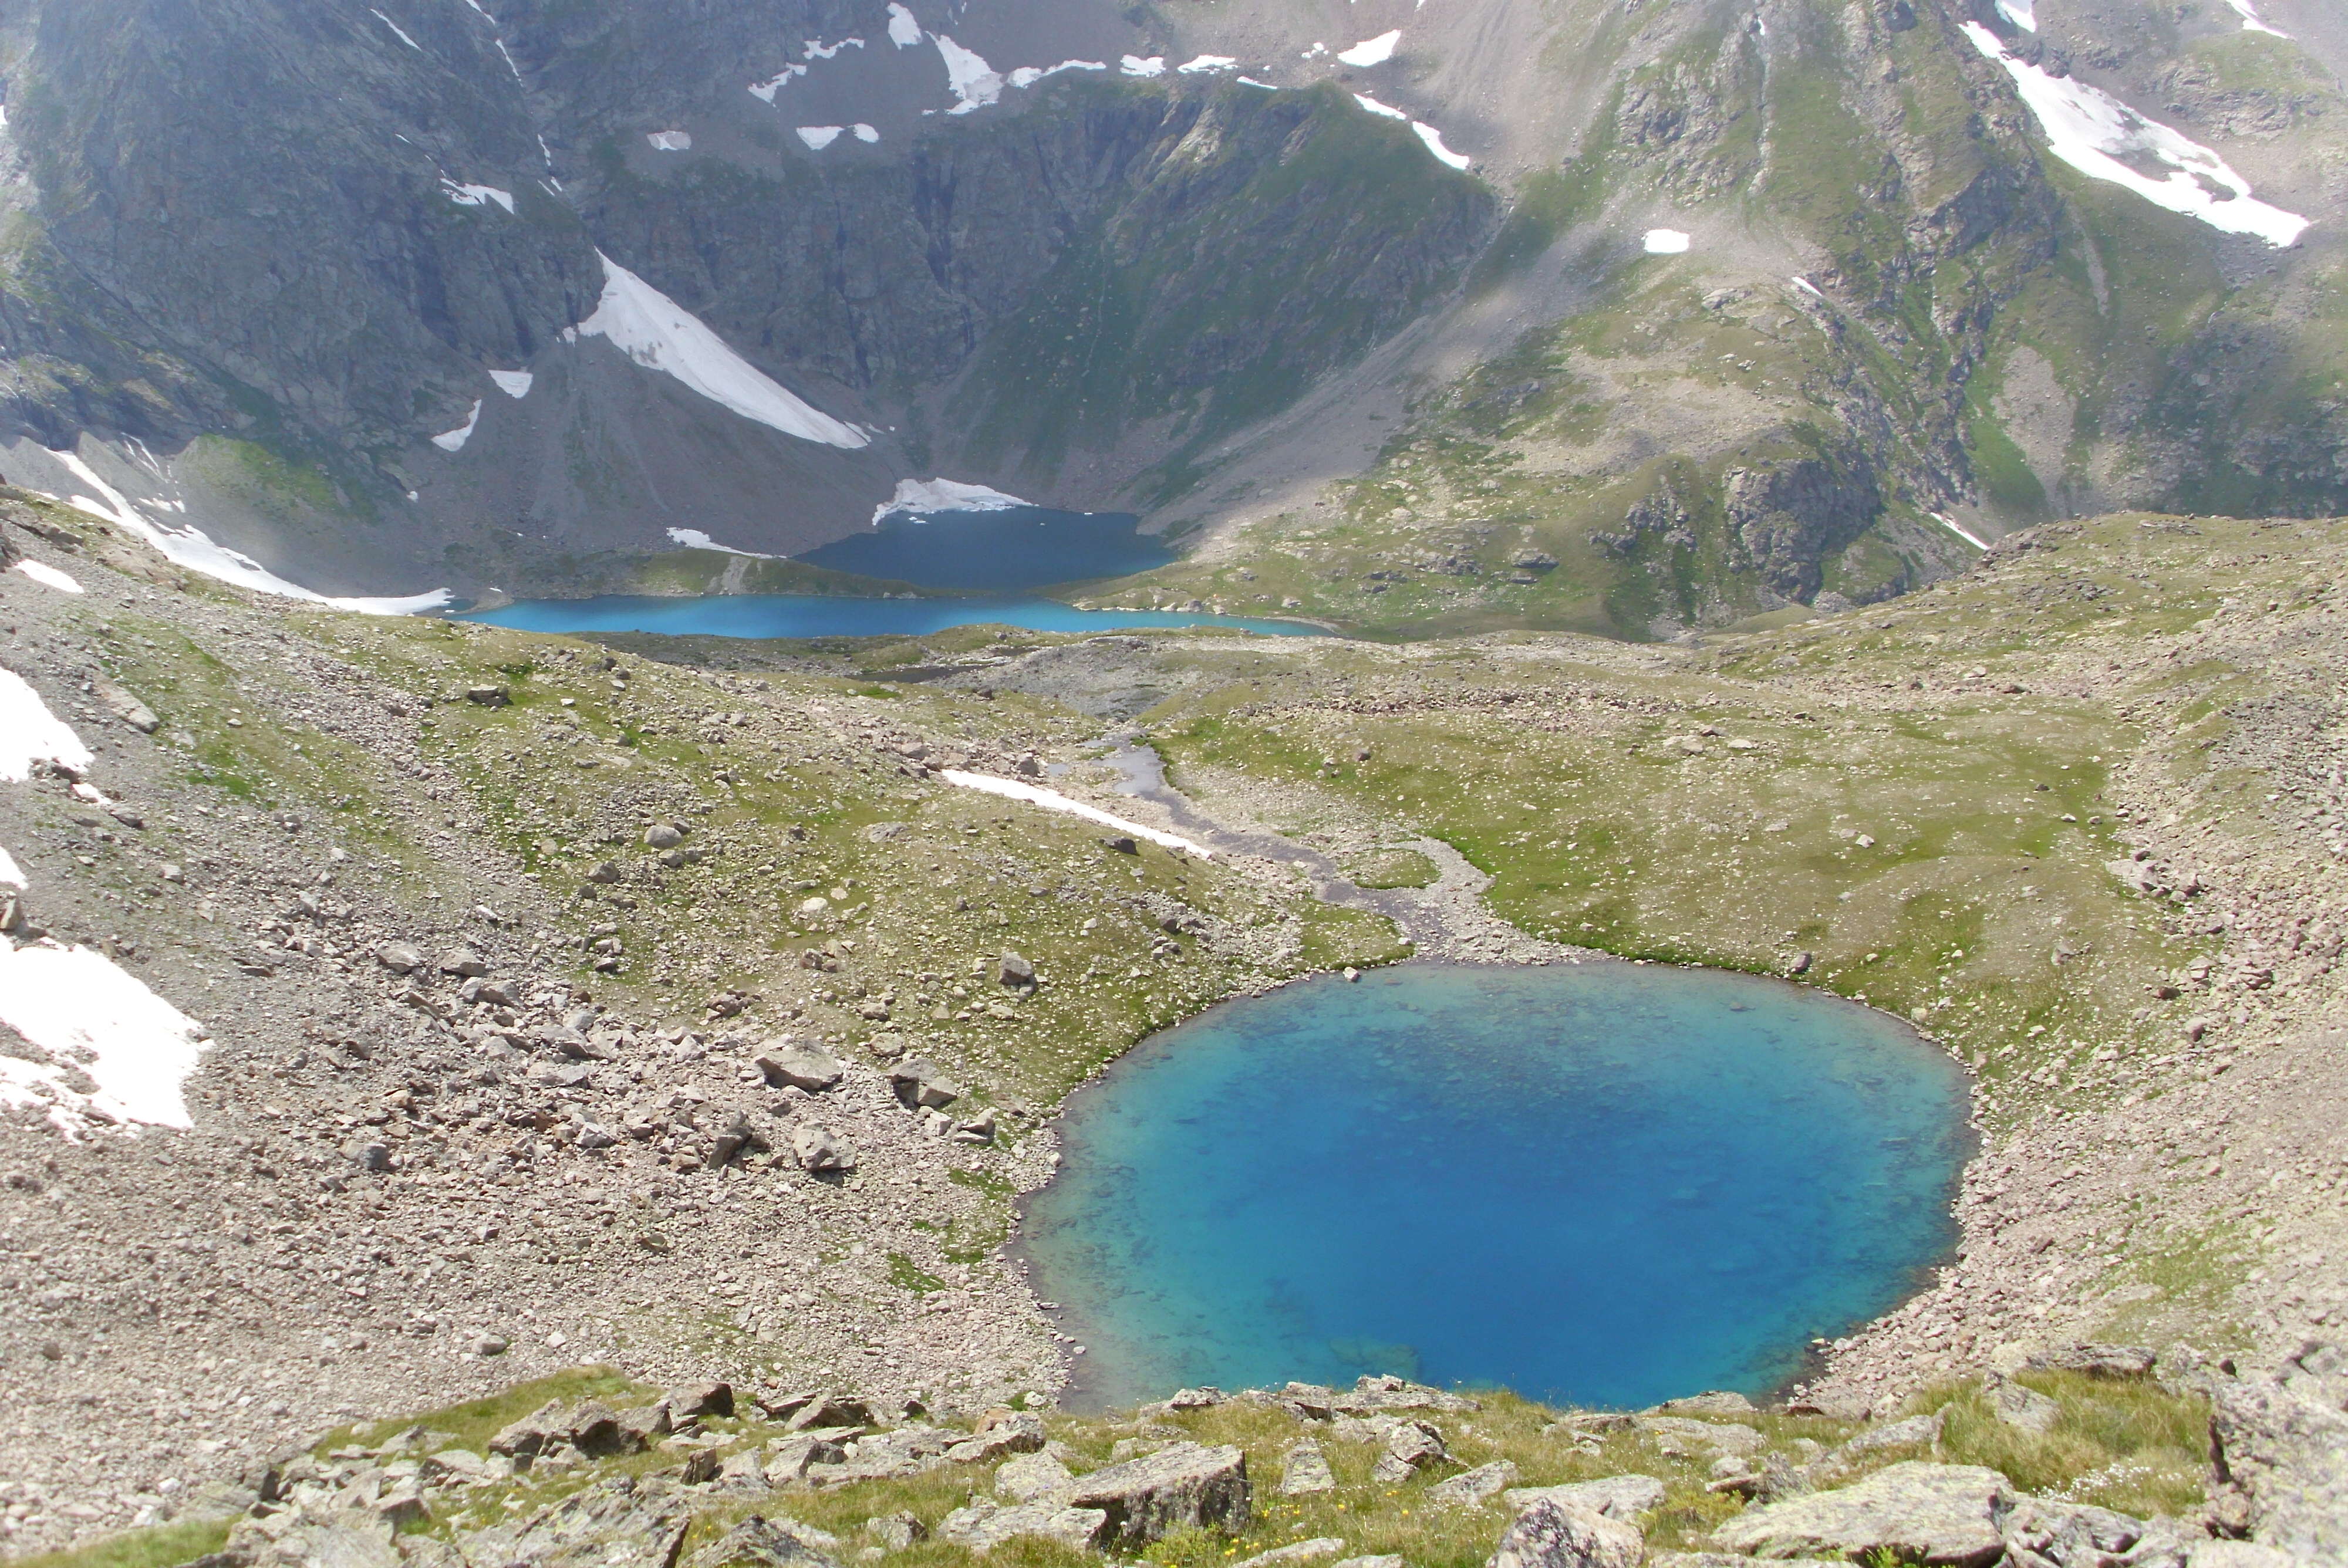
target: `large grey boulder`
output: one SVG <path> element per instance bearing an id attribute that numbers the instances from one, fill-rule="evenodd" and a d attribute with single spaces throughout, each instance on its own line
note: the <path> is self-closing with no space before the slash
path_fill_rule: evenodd
<path id="1" fill-rule="evenodd" d="M 2157 1358 L 2154 1350 L 2145 1347 L 2088 1344 L 2073 1346 L 2031 1354 L 2024 1363 L 2028 1369 L 2074 1371 L 2099 1378 L 2121 1379 L 2144 1378 L 2151 1375 Z"/>
<path id="2" fill-rule="evenodd" d="M 1487 1568 L 1639 1568 L 1644 1555 L 1644 1540 L 1641 1530 L 1590 1510 L 1541 1500 L 1519 1513 L 1488 1561 Z"/>
<path id="3" fill-rule="evenodd" d="M 1520 1512 L 1544 1501 L 1598 1512 L 1623 1522 L 1634 1521 L 1641 1514 L 1663 1505 L 1667 1487 L 1660 1479 L 1642 1474 L 1626 1474 L 1591 1481 L 1540 1487 L 1509 1489 L 1504 1501 Z"/>
<path id="4" fill-rule="evenodd" d="M 2044 1435 L 2060 1416 L 2062 1408 L 2054 1399 L 2002 1376 L 1993 1375 L 1984 1388 L 1993 1413 L 2000 1421 L 2034 1435 Z"/>
<path id="5" fill-rule="evenodd" d="M 1130 1546 L 1148 1543 L 1176 1529 L 1202 1528 L 1234 1533 L 1247 1529 L 1251 1518 L 1251 1493 L 1243 1450 L 1232 1446 L 1211 1447 L 1181 1441 L 1159 1451 L 1078 1477 L 1070 1501 L 1078 1509 L 1099 1509 L 1107 1515 L 1106 1538 L 1111 1545 Z"/>
<path id="6" fill-rule="evenodd" d="M 2010 1562 L 2023 1566 L 2043 1562 L 2063 1568 L 2099 1568 L 2127 1554 L 2147 1533 L 2143 1522 L 2125 1514 L 2090 1505 L 2024 1496 L 2002 1527 Z"/>
<path id="7" fill-rule="evenodd" d="M 533 1568 L 673 1568 L 692 1519 L 677 1497 L 645 1495 L 632 1477 L 622 1477 L 593 1484 L 531 1515 L 518 1525 L 491 1529 L 466 1542 L 466 1559 L 476 1563 L 528 1563 Z"/>
<path id="8" fill-rule="evenodd" d="M 826 1091 L 840 1082 L 845 1073 L 842 1064 L 829 1053 L 783 1036 L 768 1042 L 753 1061 L 768 1084 L 777 1087 L 794 1087 L 811 1093 Z"/>
<path id="9" fill-rule="evenodd" d="M 1064 1462 L 1053 1452 L 1040 1451 L 1016 1455 L 999 1467 L 994 1476 L 994 1491 L 1017 1504 L 1053 1499 L 1064 1501 L 1072 1493 L 1075 1479 Z"/>
<path id="10" fill-rule="evenodd" d="M 2017 1501 L 2006 1478 L 1992 1469 L 1912 1462 L 1894 1464 L 1850 1487 L 1818 1492 L 1754 1509 L 1717 1527 L 1714 1540 L 1728 1550 L 1767 1558 L 1839 1557 L 1859 1561 L 1870 1553 L 1888 1554 L 1896 1561 L 1962 1568 L 1987 1568 L 2004 1553 L 2003 1528 Z"/>
<path id="11" fill-rule="evenodd" d="M 687 1568 L 736 1568 L 746 1563 L 757 1568 L 839 1568 L 833 1558 L 802 1538 L 806 1531 L 793 1522 L 775 1522 L 753 1514 L 740 1521 L 720 1538 L 693 1553 L 687 1561 Z"/>
<path id="12" fill-rule="evenodd" d="M 1390 1483 L 1404 1480 L 1421 1471 L 1449 1462 L 1447 1449 L 1441 1430 L 1428 1422 L 1396 1419 L 1385 1426 L 1385 1450 L 1374 1467 L 1373 1475 L 1376 1480 Z"/>
<path id="13" fill-rule="evenodd" d="M 942 1539 L 984 1552 L 1025 1535 L 1056 1542 L 1082 1552 L 1101 1546 L 1107 1528 L 1107 1515 L 1104 1511 L 1045 1501 L 1004 1508 L 984 1498 L 973 1498 L 970 1504 L 947 1514 L 937 1532 Z"/>

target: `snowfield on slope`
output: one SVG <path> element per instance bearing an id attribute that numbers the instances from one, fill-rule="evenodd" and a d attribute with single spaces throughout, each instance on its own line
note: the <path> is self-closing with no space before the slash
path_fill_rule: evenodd
<path id="1" fill-rule="evenodd" d="M 606 272 L 606 285 L 596 310 L 565 335 L 572 338 L 604 337 L 641 366 L 669 375 L 699 395 L 756 422 L 792 436 L 849 449 L 863 448 L 870 439 L 864 432 L 818 410 L 753 366 L 705 323 L 649 284 L 598 251 Z"/>

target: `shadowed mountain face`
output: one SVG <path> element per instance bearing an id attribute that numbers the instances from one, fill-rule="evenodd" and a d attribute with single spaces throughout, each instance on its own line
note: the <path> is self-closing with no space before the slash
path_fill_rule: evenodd
<path id="1" fill-rule="evenodd" d="M 1660 635 L 1787 605 L 1866 603 L 1944 573 L 2013 525 L 2127 504 L 2313 515 L 2343 508 L 2335 221 L 2345 26 L 2308 0 L 2198 17 L 2136 5 L 1559 5 L 1470 0 L 1119 10 L 1096 0 L 935 6 L 702 0 L 31 1 L 0 23 L 7 123 L 0 132 L 0 323 L 8 478 L 211 536 L 288 579 L 335 592 L 556 586 L 689 528 L 741 549 L 795 553 L 863 528 L 902 480 L 946 477 L 1062 507 L 1136 509 L 1197 535 L 1167 585 L 1240 602 L 1294 598 L 1339 620 L 1563 624 Z"/>

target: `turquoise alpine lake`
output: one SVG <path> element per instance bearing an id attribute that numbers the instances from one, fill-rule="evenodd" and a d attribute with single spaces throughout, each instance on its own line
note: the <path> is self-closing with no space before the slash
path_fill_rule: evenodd
<path id="1" fill-rule="evenodd" d="M 545 633 L 633 632 L 756 639 L 891 636 L 919 637 L 969 624 L 996 624 L 1045 632 L 1079 632 L 1145 628 L 1224 627 L 1272 635 L 1323 635 L 1322 629 L 1300 622 L 1156 610 L 1084 610 L 1042 598 L 934 598 L 894 599 L 778 594 L 669 597 L 607 596 L 565 600 L 524 600 L 459 618 Z"/>
<path id="2" fill-rule="evenodd" d="M 1159 538 L 1139 533 L 1134 514 L 1070 512 L 1025 505 L 994 510 L 885 514 L 869 529 L 793 558 L 810 566 L 926 587 L 1005 592 L 1080 580 L 1121 577 L 1153 569 L 1177 558 Z"/>
<path id="3" fill-rule="evenodd" d="M 1036 1289 L 1080 1344 L 1070 1402 L 1105 1409 L 1206 1383 L 1230 1389 L 1390 1372 L 1446 1386 L 1503 1386 L 1540 1399 L 1626 1409 L 1715 1388 L 1760 1396 L 1798 1376 L 1808 1348 L 1894 1307 L 1954 1245 L 1950 1203 L 1972 1145 L 1965 1075 L 1949 1058 L 1887 1015 L 1791 984 L 1715 971 L 1595 962 L 1521 968 L 1422 964 L 1307 981 L 1223 1005 L 1151 1038 L 1069 1101 L 1058 1173 L 1026 1201 L 1021 1243 Z"/>

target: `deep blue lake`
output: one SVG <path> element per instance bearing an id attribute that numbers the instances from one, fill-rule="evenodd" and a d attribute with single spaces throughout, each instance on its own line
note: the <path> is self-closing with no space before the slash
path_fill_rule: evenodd
<path id="1" fill-rule="evenodd" d="M 1138 533 L 1138 518 L 1130 514 L 1086 514 L 1025 506 L 985 512 L 952 511 L 932 517 L 902 512 L 886 514 L 876 528 L 794 558 L 811 566 L 927 587 L 999 591 L 1138 573 L 1167 564 L 1177 558 L 1157 538 Z"/>
<path id="2" fill-rule="evenodd" d="M 1713 1388 L 1761 1395 L 1796 1376 L 1810 1338 L 1838 1335 L 1894 1306 L 1954 1244 L 1949 1201 L 1972 1144 L 1962 1071 L 1890 1018 L 1802 988 L 1734 974 L 1607 963 L 1525 968 L 1422 964 L 1309 981 L 1223 1005 L 1148 1040 L 1069 1103 L 1059 1174 L 1028 1200 L 1022 1243 L 1038 1291 L 1081 1344 L 1072 1401 L 1101 1409 L 1209 1382 L 1230 1389 L 1392 1372 L 1442 1385 L 1503 1385 L 1537 1399 L 1630 1409 Z"/>
<path id="3" fill-rule="evenodd" d="M 1099 631 L 1126 628 L 1223 626 L 1275 635 L 1321 635 L 1321 629 L 1298 622 L 1170 611 L 1080 610 L 1056 601 L 1036 598 L 888 600 L 811 595 L 728 595 L 685 597 L 606 596 L 572 600 L 526 600 L 461 618 L 546 633 L 626 631 L 756 639 L 926 635 L 965 624 L 998 624 L 1046 632 Z"/>

